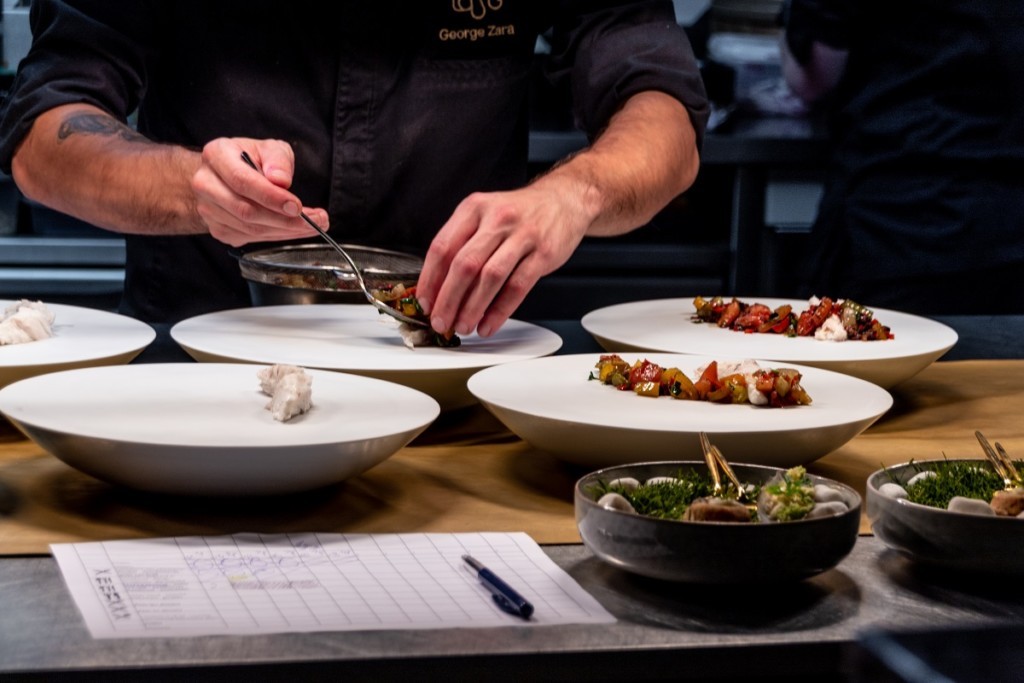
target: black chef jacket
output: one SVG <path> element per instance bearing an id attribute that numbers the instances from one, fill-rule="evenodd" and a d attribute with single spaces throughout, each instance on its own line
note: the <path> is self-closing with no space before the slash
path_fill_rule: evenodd
<path id="1" fill-rule="evenodd" d="M 810 273 L 804 294 L 850 297 L 867 304 L 931 314 L 1024 312 L 1024 288 L 1019 283 L 1024 267 L 1024 58 L 1024 4 L 1019 0 L 899 0 L 792 0 L 787 38 L 795 56 L 807 58 L 812 39 L 848 51 L 848 66 L 829 105 L 835 150 L 818 218 L 812 230 L 813 254 L 803 265 Z"/>
<path id="2" fill-rule="evenodd" d="M 217 137 L 279 138 L 292 144 L 297 158 L 293 191 L 308 205 L 328 208 L 335 239 L 422 253 L 460 200 L 472 192 L 516 188 L 527 181 L 527 99 L 538 34 L 550 31 L 549 76 L 570 86 L 577 125 L 594 137 L 625 98 L 642 90 L 661 90 L 682 101 L 700 137 L 707 113 L 702 83 L 686 36 L 675 22 L 671 2 L 472 0 L 421 0 L 409 3 L 236 0 L 138 0 L 129 4 L 97 0 L 34 0 L 30 14 L 35 43 L 21 64 L 0 125 L 0 167 L 9 170 L 14 149 L 38 114 L 58 104 L 87 101 L 122 119 L 138 108 L 138 130 L 154 140 L 197 148 Z M 149 322 L 173 322 L 202 312 L 250 305 L 248 290 L 227 247 L 208 236 L 153 237 L 128 235 L 124 312 Z"/>

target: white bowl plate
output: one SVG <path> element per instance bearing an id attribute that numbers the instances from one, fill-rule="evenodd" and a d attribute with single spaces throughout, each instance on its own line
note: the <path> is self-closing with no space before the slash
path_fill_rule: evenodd
<path id="1" fill-rule="evenodd" d="M 625 351 L 657 351 L 673 353 L 716 354 L 744 358 L 763 358 L 818 367 L 858 377 L 885 388 L 891 387 L 912 377 L 943 355 L 957 342 L 958 335 L 952 328 L 930 319 L 889 310 L 873 308 L 875 317 L 895 335 L 892 340 L 829 342 L 807 337 L 790 337 L 774 334 L 743 333 L 706 323 L 694 323 L 691 318 L 696 314 L 692 297 L 631 302 L 598 309 L 587 314 L 581 320 L 582 325 L 606 350 Z M 808 301 L 740 296 L 741 301 L 761 303 L 773 308 L 789 303 L 798 312 L 806 309 Z"/>
<path id="2" fill-rule="evenodd" d="M 426 428 L 440 414 L 438 403 L 424 394 L 393 383 L 341 373 L 313 371 L 311 411 L 281 423 L 265 407 L 270 399 L 259 390 L 258 366 L 243 364 L 203 364 L 175 363 L 88 368 L 65 371 L 22 380 L 0 390 L 0 411 L 41 447 L 73 467 L 111 483 L 153 492 L 205 495 L 256 495 L 289 493 L 328 485 L 358 474 L 390 457 Z"/>
<path id="3" fill-rule="evenodd" d="M 171 329 L 171 337 L 197 360 L 203 362 L 239 362 L 269 364 L 281 363 L 352 373 L 403 384 L 433 396 L 445 410 L 473 405 L 476 401 L 466 387 L 466 381 L 474 372 L 489 366 L 553 354 L 563 343 L 558 335 L 542 327 L 510 319 L 493 337 L 482 338 L 474 334 L 463 337 L 461 346 L 451 349 L 428 347 L 409 348 L 405 346 L 394 321 L 367 304 L 318 304 L 273 306 L 228 310 L 203 315 L 180 322 Z"/>
<path id="4" fill-rule="evenodd" d="M 762 367 L 794 367 L 803 373 L 802 384 L 813 400 L 812 405 L 775 408 L 646 397 L 586 379 L 598 360 L 600 354 L 579 354 L 550 357 L 493 367 L 480 371 L 469 380 L 469 389 L 509 429 L 534 446 L 567 461 L 594 468 L 637 462 L 702 459 L 698 434 L 706 431 L 730 461 L 781 467 L 805 464 L 832 452 L 866 429 L 892 406 L 892 396 L 883 388 L 850 376 L 805 366 L 758 361 Z M 641 356 L 622 355 L 630 363 L 642 357 L 665 367 L 677 367 L 694 380 L 696 369 L 714 359 L 723 362 L 739 359 L 649 353 Z"/>
<path id="5" fill-rule="evenodd" d="M 0 346 L 0 388 L 22 379 L 50 372 L 75 368 L 129 363 L 156 338 L 155 330 L 147 324 L 125 316 L 100 310 L 74 306 L 44 303 L 55 315 L 52 338 L 26 343 Z M 0 300 L 0 312 L 13 304 L 14 300 Z"/>

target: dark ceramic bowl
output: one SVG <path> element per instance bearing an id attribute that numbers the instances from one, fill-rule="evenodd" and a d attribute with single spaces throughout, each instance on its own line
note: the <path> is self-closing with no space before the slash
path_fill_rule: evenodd
<path id="1" fill-rule="evenodd" d="M 327 303 L 368 303 L 346 261 L 328 245 L 319 243 L 285 245 L 243 253 L 238 258 L 241 274 L 247 280 L 254 306 Z M 415 285 L 418 280 L 423 263 L 419 257 L 405 253 L 378 248 L 354 245 L 341 245 L 357 264 L 369 289 L 386 289 L 398 284 L 408 287 Z M 341 271 L 343 277 L 338 277 L 335 271 Z"/>
<path id="2" fill-rule="evenodd" d="M 599 482 L 607 483 L 617 478 L 631 477 L 643 482 L 656 476 L 673 476 L 691 470 L 707 471 L 705 463 L 694 461 L 668 461 L 617 466 L 596 471 L 581 478 L 575 486 L 575 509 L 577 525 L 584 544 L 599 558 L 621 569 L 652 578 L 708 584 L 763 584 L 801 580 L 823 572 L 837 565 L 853 549 L 859 530 L 861 499 L 855 490 L 838 482 L 811 475 L 814 484 L 826 484 L 840 491 L 849 509 L 839 515 L 791 522 L 740 524 L 735 523 L 664 520 L 605 508 L 597 504 L 594 489 Z M 768 466 L 733 464 L 733 470 L 742 482 L 760 484 L 767 482 L 783 469 Z"/>
<path id="3" fill-rule="evenodd" d="M 1019 549 L 1024 538 L 1024 519 L 976 515 L 950 511 L 889 497 L 880 492 L 880 486 L 890 482 L 904 484 L 921 469 L 932 469 L 943 463 L 966 462 L 984 468 L 992 468 L 985 459 L 949 459 L 945 460 L 924 460 L 892 466 L 875 472 L 868 478 L 866 489 L 866 511 L 874 533 L 889 547 L 915 562 L 946 570 L 995 575 L 1024 575 L 1024 553 Z"/>

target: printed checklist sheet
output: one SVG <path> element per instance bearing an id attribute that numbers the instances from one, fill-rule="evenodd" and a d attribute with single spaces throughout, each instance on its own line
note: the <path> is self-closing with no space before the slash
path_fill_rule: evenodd
<path id="1" fill-rule="evenodd" d="M 615 622 L 614 618 L 557 565 L 525 533 L 462 533 L 344 534 L 303 533 L 299 534 L 244 534 L 62 544 L 50 546 L 65 580 L 93 638 L 168 637 L 326 631 L 459 628 Z M 475 556 L 536 606 L 529 621 L 501 610 L 487 589 L 461 559 L 464 554 Z"/>

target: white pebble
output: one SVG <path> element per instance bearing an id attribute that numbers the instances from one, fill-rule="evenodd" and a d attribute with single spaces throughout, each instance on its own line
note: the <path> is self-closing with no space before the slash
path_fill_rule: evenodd
<path id="1" fill-rule="evenodd" d="M 845 504 L 845 499 L 842 492 L 835 488 L 827 485 L 819 484 L 814 486 L 813 498 L 817 503 L 838 502 Z"/>
<path id="2" fill-rule="evenodd" d="M 806 517 L 808 519 L 819 518 L 841 514 L 845 512 L 849 509 L 845 503 L 841 501 L 828 501 L 830 502 L 816 503 Z"/>
<path id="3" fill-rule="evenodd" d="M 976 499 L 957 496 L 951 499 L 947 507 L 949 511 L 978 515 L 995 516 L 995 512 L 986 501 Z"/>
<path id="4" fill-rule="evenodd" d="M 909 485 L 915 484 L 918 482 L 928 478 L 933 478 L 938 476 L 936 472 L 931 470 L 926 470 L 918 473 L 911 477 L 907 483 Z"/>
<path id="5" fill-rule="evenodd" d="M 884 496 L 896 499 L 906 499 L 908 496 L 907 492 L 903 487 L 895 483 L 889 482 L 881 485 L 878 492 Z"/>
<path id="6" fill-rule="evenodd" d="M 634 491 L 639 487 L 640 483 L 637 479 L 630 477 L 626 477 L 613 480 L 609 483 L 609 487 L 618 487 L 628 491 Z"/>
<path id="7" fill-rule="evenodd" d="M 633 507 L 626 498 L 616 493 L 605 493 L 597 502 L 598 505 L 606 509 L 615 510 L 632 513 L 636 512 Z"/>
<path id="8" fill-rule="evenodd" d="M 662 476 L 649 478 L 645 483 L 648 485 L 662 484 L 669 483 L 678 483 L 680 480 L 674 477 Z"/>

